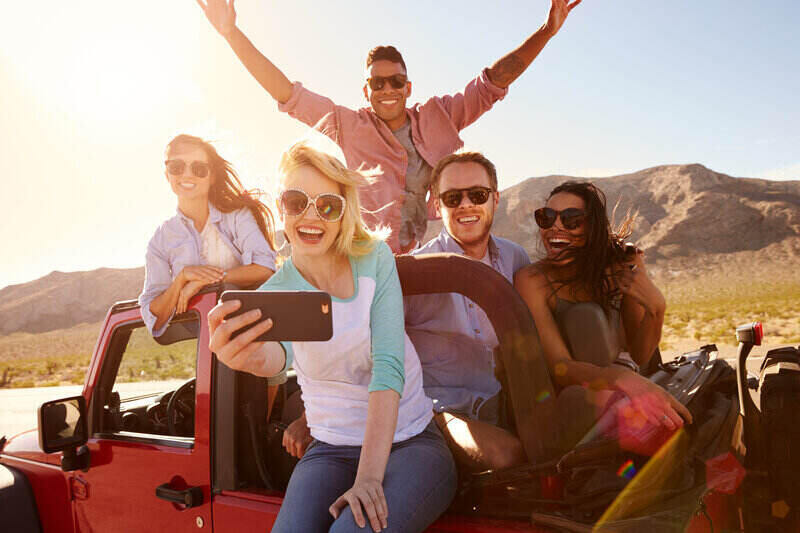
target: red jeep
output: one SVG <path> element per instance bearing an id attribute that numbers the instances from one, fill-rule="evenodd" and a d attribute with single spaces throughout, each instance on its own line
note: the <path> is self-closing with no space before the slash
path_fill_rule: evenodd
<path id="1" fill-rule="evenodd" d="M 88 370 L 82 396 L 45 403 L 40 410 L 39 428 L 0 442 L 0 519 L 3 531 L 266 531 L 274 523 L 294 461 L 282 450 L 279 433 L 299 410 L 294 377 L 279 390 L 274 402 L 268 402 L 266 380 L 236 372 L 219 363 L 208 348 L 207 312 L 216 304 L 222 287 L 213 287 L 193 298 L 189 311 L 174 318 L 163 336 L 153 341 L 144 327 L 136 301 L 117 302 L 108 312 Z M 404 293 L 461 292 L 487 311 L 500 341 L 499 357 L 505 370 L 504 399 L 506 417 L 518 431 L 529 457 L 547 457 L 547 419 L 552 416 L 555 395 L 528 309 L 507 281 L 485 265 L 454 255 L 398 257 L 398 268 Z M 459 492 L 450 510 L 427 530 L 439 532 L 590 531 L 597 516 L 580 519 L 575 510 L 584 509 L 565 493 L 572 478 L 603 457 L 590 445 L 584 455 L 569 454 L 506 471 L 461 475 Z M 692 532 L 739 528 L 737 501 L 741 491 L 736 484 L 728 495 L 703 485 L 693 507 L 703 511 L 687 521 Z M 158 365 L 184 366 L 184 381 L 167 390 L 146 391 L 139 385 L 125 383 L 142 371 L 129 363 L 143 358 Z M 629 501 L 624 494 L 613 499 L 617 508 Z M 646 518 L 648 510 L 639 503 L 638 513 Z M 629 522 L 644 527 L 647 522 Z"/>

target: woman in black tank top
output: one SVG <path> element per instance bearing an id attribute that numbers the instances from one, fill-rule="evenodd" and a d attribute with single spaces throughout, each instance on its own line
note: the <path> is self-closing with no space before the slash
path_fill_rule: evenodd
<path id="1" fill-rule="evenodd" d="M 661 335 L 665 308 L 664 297 L 647 274 L 641 250 L 625 242 L 634 221 L 630 214 L 617 229 L 613 229 L 606 213 L 605 195 L 591 183 L 569 181 L 552 190 L 545 206 L 534 212 L 546 257 L 515 276 L 515 286 L 527 304 L 535 321 L 551 373 L 564 398 L 563 402 L 579 413 L 570 413 L 563 420 L 588 419 L 576 426 L 586 426 L 598 418 L 615 394 L 628 396 L 633 419 L 673 431 L 692 419 L 687 409 L 664 390 L 638 374 L 637 367 L 646 365 L 656 352 Z M 569 441 L 589 427 L 579 427 Z"/>

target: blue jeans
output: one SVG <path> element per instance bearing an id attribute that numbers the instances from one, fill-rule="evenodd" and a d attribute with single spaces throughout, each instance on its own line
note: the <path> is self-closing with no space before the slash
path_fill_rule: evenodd
<path id="1" fill-rule="evenodd" d="M 388 506 L 388 527 L 384 532 L 421 532 L 446 510 L 455 494 L 457 473 L 452 456 L 439 429 L 432 421 L 422 433 L 392 446 L 384 477 L 383 487 Z M 354 484 L 361 446 L 336 446 L 314 440 L 295 468 L 290 479 L 284 500 L 272 531 L 273 533 L 372 532 L 368 518 L 365 528 L 358 528 L 349 506 L 343 509 L 338 519 L 334 520 L 328 510 L 329 506 Z"/>

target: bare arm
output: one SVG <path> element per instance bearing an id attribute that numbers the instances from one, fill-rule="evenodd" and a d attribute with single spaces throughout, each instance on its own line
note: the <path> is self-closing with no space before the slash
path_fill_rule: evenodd
<path id="1" fill-rule="evenodd" d="M 156 331 L 164 325 L 176 308 L 182 289 L 186 283 L 180 275 L 175 278 L 167 289 L 159 295 L 153 299 L 149 306 L 150 310 L 157 318 L 153 329 Z"/>
<path id="2" fill-rule="evenodd" d="M 185 267 L 173 280 L 169 287 L 163 292 L 152 300 L 149 306 L 150 312 L 154 314 L 157 318 L 154 328 L 154 332 L 164 325 L 176 309 L 180 312 L 185 311 L 185 306 L 179 309 L 179 305 L 184 287 L 190 284 L 200 287 L 213 283 L 222 279 L 222 270 L 215 267 L 203 265 Z"/>
<path id="3" fill-rule="evenodd" d="M 275 272 L 268 268 L 258 264 L 252 263 L 253 264 L 239 266 L 227 271 L 225 276 L 224 281 L 242 287 L 258 287 L 268 280 Z"/>
<path id="4" fill-rule="evenodd" d="M 666 303 L 662 294 L 649 277 L 646 270 L 643 259 L 643 255 L 640 251 L 634 258 L 632 264 L 636 268 L 632 271 L 625 269 L 619 283 L 624 295 L 622 305 L 622 315 L 629 351 L 634 361 L 642 367 L 649 361 L 659 344 L 662 332 Z"/>
<path id="5" fill-rule="evenodd" d="M 547 21 L 523 43 L 517 48 L 501 58 L 492 65 L 488 71 L 488 75 L 493 84 L 502 88 L 506 88 L 523 73 L 539 54 L 551 38 L 558 32 L 572 9 L 579 4 L 582 0 L 551 0 L 551 5 Z"/>
<path id="6" fill-rule="evenodd" d="M 374 391 L 369 394 L 366 429 L 354 485 L 331 505 L 330 511 L 334 518 L 338 517 L 342 509 L 349 504 L 357 524 L 361 527 L 366 527 L 362 505 L 375 532 L 387 527 L 388 509 L 382 485 L 396 427 L 400 396 L 395 390 L 386 390 Z"/>
<path id="7" fill-rule="evenodd" d="M 608 367 L 602 367 L 589 363 L 574 360 L 562 338 L 554 317 L 547 302 L 548 295 L 552 290 L 543 275 L 539 274 L 530 275 L 527 271 L 523 270 L 515 275 L 515 287 L 528 306 L 535 323 L 547 362 L 556 383 L 564 387 L 576 384 L 590 384 L 598 388 L 612 388 L 616 377 L 616 369 Z"/>
<path id="8" fill-rule="evenodd" d="M 551 289 L 542 274 L 530 275 L 524 271 L 515 275 L 515 286 L 530 310 L 535 322 L 546 359 L 556 382 L 562 386 L 573 385 L 587 385 L 594 389 L 611 389 L 623 392 L 644 415 L 654 424 L 661 424 L 670 429 L 680 427 L 684 420 L 691 422 L 691 415 L 687 409 L 663 389 L 629 369 L 616 365 L 602 367 L 588 363 L 573 360 L 561 336 L 554 318 L 546 300 Z"/>
<path id="9" fill-rule="evenodd" d="M 292 84 L 288 79 L 268 58 L 264 56 L 240 30 L 235 26 L 236 14 L 233 0 L 197 0 L 198 5 L 202 8 L 209 21 L 214 27 L 226 40 L 242 63 L 263 88 L 278 102 L 284 103 L 290 98 L 292 90 Z"/>

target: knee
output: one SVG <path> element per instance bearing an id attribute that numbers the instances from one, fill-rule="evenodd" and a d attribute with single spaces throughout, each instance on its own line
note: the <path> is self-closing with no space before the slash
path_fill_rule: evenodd
<path id="1" fill-rule="evenodd" d="M 560 322 L 572 355 L 577 360 L 603 366 L 610 365 L 618 355 L 615 351 L 616 342 L 604 311 L 599 305 L 589 302 L 582 302 L 574 305 L 562 315 Z"/>
<path id="2" fill-rule="evenodd" d="M 495 448 L 487 459 L 488 466 L 492 469 L 502 469 L 517 466 L 527 462 L 527 458 L 521 441 L 510 434 L 508 439 L 500 445 Z"/>

